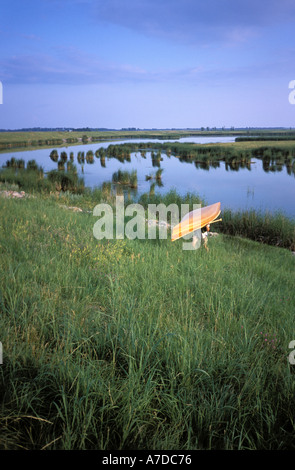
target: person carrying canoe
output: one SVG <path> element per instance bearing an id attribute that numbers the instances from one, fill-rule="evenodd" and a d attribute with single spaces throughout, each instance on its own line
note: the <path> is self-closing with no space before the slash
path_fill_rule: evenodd
<path id="1" fill-rule="evenodd" d="M 171 240 L 174 241 L 185 236 L 189 234 L 193 235 L 192 247 L 195 249 L 198 241 L 200 245 L 200 231 L 204 226 L 206 230 L 201 235 L 202 240 L 203 238 L 205 250 L 209 251 L 207 244 L 210 230 L 210 224 L 223 220 L 217 218 L 220 213 L 220 202 L 214 204 L 202 208 L 200 207 L 189 212 L 183 217 L 179 224 L 173 227 L 171 236 Z"/>
<path id="2" fill-rule="evenodd" d="M 209 251 L 208 244 L 208 239 L 210 228 L 210 224 L 207 224 L 205 228 L 206 228 L 206 231 L 202 232 L 202 237 L 206 251 Z M 197 234 L 196 236 L 194 233 L 192 244 L 195 249 L 196 244 L 198 240 Z"/>

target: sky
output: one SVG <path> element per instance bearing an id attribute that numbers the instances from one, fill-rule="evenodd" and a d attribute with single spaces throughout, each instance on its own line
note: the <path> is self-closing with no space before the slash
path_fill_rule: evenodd
<path id="1" fill-rule="evenodd" d="M 147 128 L 256 127 L 295 127 L 295 105 L 290 102 L 290 82 L 295 81 L 295 0 L 73 0 L 0 0 L 0 81 L 2 85 L 2 103 L 0 107 L 0 129 L 43 127 Z"/>

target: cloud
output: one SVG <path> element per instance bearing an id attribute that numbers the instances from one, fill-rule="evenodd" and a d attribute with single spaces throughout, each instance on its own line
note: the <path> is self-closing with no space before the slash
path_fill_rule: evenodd
<path id="1" fill-rule="evenodd" d="M 244 41 L 256 34 L 264 27 L 280 22 L 289 22 L 295 20 L 295 4 L 293 0 L 268 0 L 267 2 L 254 0 L 182 0 L 160 0 L 108 0 L 95 3 L 93 9 L 98 20 L 122 26 L 149 36 L 153 36 L 182 43 L 207 45 L 216 42 L 237 42 Z"/>
<path id="2" fill-rule="evenodd" d="M 32 54 L 22 54 L 0 59 L 1 78 L 4 83 L 21 84 L 66 84 L 70 85 L 105 84 L 124 84 L 128 83 L 137 84 L 152 83 L 161 84 L 176 84 L 184 83 L 189 86 L 204 85 L 208 86 L 232 83 L 262 79 L 268 80 L 280 77 L 293 77 L 293 61 L 294 51 L 287 51 L 279 58 L 256 63 L 245 63 L 241 65 L 230 64 L 216 65 L 205 65 L 198 63 L 194 63 L 186 67 L 178 67 L 174 61 L 172 67 L 147 69 L 128 63 L 118 63 L 102 60 L 96 56 L 72 47 L 59 46 L 54 48 L 51 54 L 38 53 Z"/>
<path id="3" fill-rule="evenodd" d="M 41 37 L 34 34 L 21 34 L 20 36 L 25 39 L 27 39 L 31 41 L 40 41 L 41 39 Z"/>
<path id="4" fill-rule="evenodd" d="M 0 67 L 2 71 L 2 80 L 8 83 L 37 84 L 37 83 L 52 84 L 83 84 L 106 83 L 144 80 L 148 78 L 147 72 L 143 69 L 137 66 L 129 64 L 118 64 L 101 60 L 95 56 L 70 47 L 60 47 L 54 49 L 51 54 L 38 53 L 13 55 L 0 60 Z"/>

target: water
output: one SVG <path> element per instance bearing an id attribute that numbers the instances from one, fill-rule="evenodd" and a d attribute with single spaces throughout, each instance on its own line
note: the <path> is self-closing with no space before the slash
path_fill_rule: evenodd
<path id="1" fill-rule="evenodd" d="M 294 174 L 288 175 L 285 166 L 281 172 L 265 172 L 262 165 L 262 161 L 253 159 L 249 169 L 245 168 L 237 171 L 228 169 L 224 162 L 220 162 L 219 167 L 207 169 L 196 168 L 195 163 L 182 162 L 173 156 L 169 157 L 162 153 L 161 169 L 163 169 L 162 176 L 162 187 L 156 186 L 154 191 L 163 193 L 175 188 L 179 194 L 193 192 L 198 194 L 209 204 L 221 201 L 221 207 L 236 210 L 254 209 L 273 212 L 280 211 L 295 219 L 295 181 Z M 144 159 L 139 152 L 131 154 L 130 162 L 126 161 L 122 163 L 114 158 L 105 158 L 105 167 L 101 166 L 100 159 L 94 158 L 94 164 L 84 164 L 84 175 L 85 185 L 91 187 L 100 186 L 103 182 L 112 180 L 113 173 L 120 169 L 130 171 L 137 169 L 138 181 L 137 195 L 149 191 L 154 180 L 146 181 L 146 175 L 155 174 L 158 168 L 153 166 L 150 152 L 147 151 Z M 52 149 L 38 149 L 36 150 L 11 152 L 0 154 L 0 163 L 1 167 L 10 157 L 21 158 L 26 162 L 33 159 L 47 171 L 57 168 L 57 164 L 52 161 L 49 156 Z M 59 154 L 65 150 L 69 156 L 70 152 L 74 152 L 74 162 L 82 176 L 81 167 L 77 162 L 77 153 L 82 150 L 86 156 L 88 150 L 96 151 L 100 147 L 106 148 L 111 144 L 115 144 L 131 142 L 149 142 L 153 139 L 133 139 L 111 142 L 101 142 L 76 146 L 70 146 L 57 149 Z M 235 137 L 185 137 L 176 141 L 183 142 L 210 143 L 233 142 Z M 156 142 L 165 142 L 165 140 L 152 140 Z"/>

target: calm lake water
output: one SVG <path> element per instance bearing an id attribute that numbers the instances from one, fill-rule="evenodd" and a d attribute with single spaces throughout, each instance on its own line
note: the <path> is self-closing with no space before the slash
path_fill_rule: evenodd
<path id="1" fill-rule="evenodd" d="M 162 155 L 161 168 L 163 169 L 162 176 L 162 187 L 155 186 L 155 192 L 165 193 L 171 189 L 175 189 L 181 194 L 193 192 L 198 194 L 209 204 L 221 201 L 221 207 L 237 210 L 254 209 L 273 212 L 280 211 L 295 219 L 295 174 L 289 175 L 285 167 L 279 172 L 264 172 L 261 161 L 253 159 L 249 169 L 245 168 L 237 171 L 228 169 L 223 161 L 218 168 L 202 169 L 196 167 L 194 163 L 182 162 L 177 157 Z M 130 162 L 121 163 L 116 158 L 105 158 L 105 167 L 101 166 L 100 159 L 94 157 L 94 164 L 84 164 L 84 178 L 86 186 L 94 187 L 99 186 L 106 181 L 111 181 L 113 173 L 120 169 L 129 171 L 137 170 L 138 180 L 137 195 L 149 191 L 152 181 L 146 181 L 146 175 L 154 175 L 159 167 L 153 167 L 150 152 L 146 152 L 146 159 L 138 152 L 131 154 Z M 57 164 L 52 161 L 49 156 L 52 149 L 39 149 L 27 151 L 18 151 L 0 154 L 0 166 L 13 156 L 27 161 L 33 159 L 47 171 L 57 168 Z M 115 144 L 131 142 L 150 142 L 152 139 L 133 139 L 110 142 L 101 142 L 76 146 L 69 146 L 57 149 L 59 154 L 63 151 L 74 153 L 74 162 L 82 176 L 81 166 L 77 163 L 77 155 L 79 151 L 84 151 L 85 157 L 88 150 L 96 151 L 100 147 L 106 148 L 111 144 Z M 208 143 L 233 142 L 235 137 L 187 137 L 176 141 L 180 142 L 194 142 L 203 144 Z M 164 142 L 166 141 L 153 139 L 154 142 Z"/>

